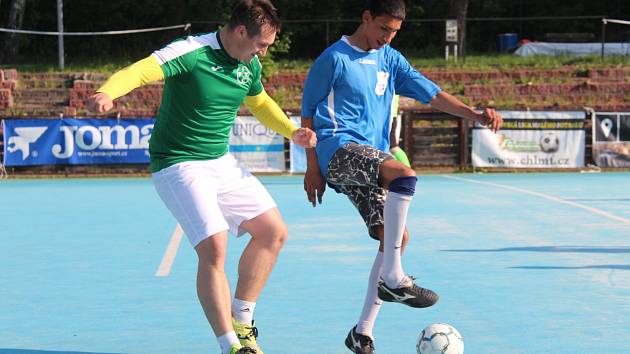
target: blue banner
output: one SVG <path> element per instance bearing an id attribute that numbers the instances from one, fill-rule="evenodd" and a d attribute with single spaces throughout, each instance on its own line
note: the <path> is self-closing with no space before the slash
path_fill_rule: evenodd
<path id="1" fill-rule="evenodd" d="M 155 119 L 4 119 L 4 166 L 23 166 L 57 164 L 132 164 L 149 163 L 149 142 Z"/>

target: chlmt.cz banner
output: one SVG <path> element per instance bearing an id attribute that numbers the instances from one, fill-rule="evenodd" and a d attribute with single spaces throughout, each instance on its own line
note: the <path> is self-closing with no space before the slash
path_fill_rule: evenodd
<path id="1" fill-rule="evenodd" d="M 249 116 L 238 116 L 235 121 L 230 139 L 230 153 L 248 170 L 254 172 L 285 172 L 284 137 L 263 125 L 255 117 Z"/>
<path id="2" fill-rule="evenodd" d="M 485 127 L 476 126 L 473 130 L 472 162 L 474 167 L 540 168 L 578 168 L 584 166 L 585 133 L 584 128 L 585 112 L 542 112 L 520 111 L 505 111 L 500 113 L 504 116 L 504 125 L 496 135 Z"/>
<path id="3" fill-rule="evenodd" d="M 596 164 L 601 167 L 630 167 L 630 113 L 617 113 L 597 112 L 593 117 L 593 158 Z"/>
<path id="4" fill-rule="evenodd" d="M 7 119 L 3 121 L 4 131 L 4 166 L 21 166 L 59 164 L 112 164 L 149 163 L 149 154 L 148 149 L 150 136 L 154 125 L 154 119 Z"/>

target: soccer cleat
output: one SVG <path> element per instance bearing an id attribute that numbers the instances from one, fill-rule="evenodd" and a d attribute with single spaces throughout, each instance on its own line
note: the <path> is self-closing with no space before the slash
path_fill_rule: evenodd
<path id="1" fill-rule="evenodd" d="M 231 349 L 230 354 L 256 354 L 260 353 L 258 352 L 254 349 L 249 347 L 244 347 L 240 345 L 233 345 Z"/>
<path id="2" fill-rule="evenodd" d="M 232 320 L 232 324 L 236 334 L 242 346 L 248 348 L 254 349 L 256 354 L 264 354 L 258 345 L 256 340 L 258 336 L 258 331 L 254 324 L 253 320 L 251 325 L 241 323 L 233 319 Z"/>
<path id="3" fill-rule="evenodd" d="M 350 349 L 353 353 L 360 354 L 375 354 L 375 351 L 373 341 L 371 337 L 356 332 L 356 326 L 350 330 L 345 341 L 346 347 Z"/>
<path id="4" fill-rule="evenodd" d="M 428 289 L 417 286 L 413 281 L 415 278 L 411 276 L 406 276 L 401 283 L 403 286 L 396 288 L 389 288 L 382 279 L 378 286 L 378 297 L 382 300 L 388 302 L 397 302 L 416 308 L 420 308 L 429 307 L 433 305 L 438 301 L 439 297 L 436 293 Z"/>

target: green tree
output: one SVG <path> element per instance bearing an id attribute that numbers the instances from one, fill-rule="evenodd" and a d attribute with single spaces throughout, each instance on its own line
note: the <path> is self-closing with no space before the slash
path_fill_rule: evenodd
<path id="1" fill-rule="evenodd" d="M 10 4 L 7 24 L 7 28 L 12 29 L 22 29 L 22 27 L 26 5 L 26 0 L 12 0 Z M 15 59 L 19 48 L 18 34 L 12 33 L 5 34 L 4 43 L 0 51 L 0 63 L 9 62 Z"/>
<path id="2" fill-rule="evenodd" d="M 461 58 L 465 51 L 466 25 L 466 21 L 468 9 L 468 0 L 449 0 L 449 4 L 450 8 L 449 13 L 449 17 L 457 19 L 458 27 L 457 38 L 458 54 Z"/>

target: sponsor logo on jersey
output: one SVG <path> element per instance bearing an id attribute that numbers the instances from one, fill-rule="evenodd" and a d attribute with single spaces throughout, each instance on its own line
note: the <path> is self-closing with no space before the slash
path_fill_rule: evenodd
<path id="1" fill-rule="evenodd" d="M 250 84 L 252 80 L 252 74 L 250 70 L 245 66 L 240 66 L 237 70 L 237 80 L 240 84 L 244 86 Z"/>
<path id="2" fill-rule="evenodd" d="M 370 65 L 376 65 L 376 60 L 372 59 L 367 59 L 363 58 L 359 60 L 359 64 Z"/>

